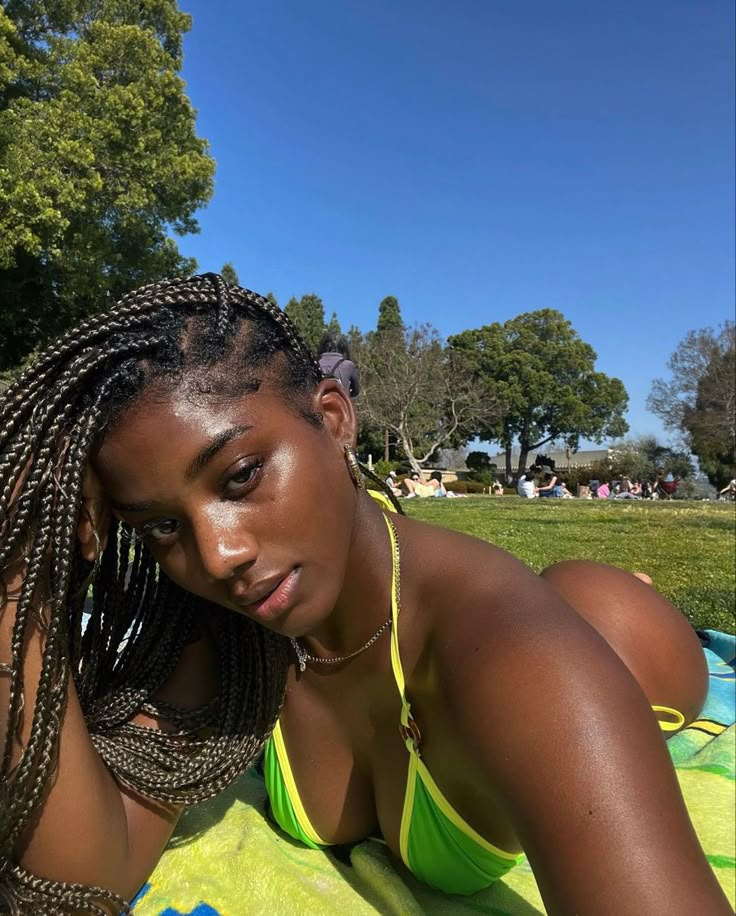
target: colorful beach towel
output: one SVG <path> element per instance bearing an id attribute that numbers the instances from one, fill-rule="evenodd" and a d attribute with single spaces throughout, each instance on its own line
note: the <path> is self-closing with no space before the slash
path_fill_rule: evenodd
<path id="1" fill-rule="evenodd" d="M 135 916 L 255 916 L 262 913 L 271 916 L 360 916 L 378 913 L 387 916 L 494 914 L 506 916 L 531 916 L 545 912 L 531 869 L 525 860 L 494 886 L 469 897 L 454 897 L 435 892 L 418 883 L 390 854 L 383 844 L 374 840 L 327 852 L 303 848 L 273 826 L 266 818 L 266 798 L 262 777 L 253 769 L 218 798 L 186 812 L 152 877 L 135 901 Z M 688 807 L 705 852 L 732 905 L 736 900 L 735 874 L 736 736 L 736 638 L 712 630 L 701 633 L 710 670 L 710 691 L 700 719 L 668 742 Z"/>

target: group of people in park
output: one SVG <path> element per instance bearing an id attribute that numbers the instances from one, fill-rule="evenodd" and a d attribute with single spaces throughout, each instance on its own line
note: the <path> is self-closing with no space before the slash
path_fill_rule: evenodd
<path id="1" fill-rule="evenodd" d="M 564 480 L 559 479 L 555 473 L 553 467 L 545 465 L 535 465 L 524 471 L 519 477 L 517 483 L 517 493 L 524 498 L 556 498 L 569 499 L 573 497 Z"/>
<path id="2" fill-rule="evenodd" d="M 392 495 L 398 498 L 422 498 L 433 497 L 437 498 L 454 497 L 461 495 L 448 490 L 443 481 L 442 473 L 438 471 L 433 471 L 427 480 L 423 480 L 420 474 L 414 470 L 400 481 L 396 472 L 391 469 L 384 482 L 386 487 Z"/>
<path id="3" fill-rule="evenodd" d="M 592 499 L 627 499 L 631 500 L 652 499 L 671 499 L 676 490 L 679 479 L 659 467 L 654 481 L 634 479 L 624 476 L 619 480 L 591 479 L 588 484 L 580 488 L 579 498 Z M 552 465 L 534 465 L 520 474 L 517 483 L 517 494 L 526 499 L 538 498 L 571 499 L 576 498 L 562 478 L 558 477 Z M 433 471 L 427 480 L 423 480 L 419 473 L 413 471 L 402 479 L 392 469 L 384 480 L 385 486 L 392 495 L 398 498 L 455 497 L 466 494 L 455 493 L 447 489 L 440 471 Z M 736 482 L 732 482 L 719 493 L 719 498 L 736 498 Z M 494 481 L 489 488 L 489 494 L 500 497 L 505 491 L 502 482 Z"/>
<path id="4" fill-rule="evenodd" d="M 624 475 L 619 480 L 600 479 L 591 479 L 587 485 L 580 488 L 579 497 L 589 499 L 627 499 L 631 500 L 652 499 L 671 499 L 676 491 L 679 479 L 663 468 L 657 468 L 654 481 L 634 479 Z M 517 493 L 524 498 L 575 498 L 567 486 L 555 473 L 554 466 L 535 464 L 520 475 L 517 482 Z"/>
<path id="5" fill-rule="evenodd" d="M 634 479 L 624 476 L 619 480 L 593 479 L 579 491 L 579 498 L 632 500 L 651 499 L 671 499 L 675 494 L 679 479 L 659 466 L 653 481 Z M 359 370 L 351 358 L 349 343 L 345 336 L 327 332 L 319 344 L 319 367 L 323 378 L 335 378 L 353 400 L 361 391 Z M 529 469 L 522 472 L 517 481 L 517 493 L 524 498 L 574 499 L 574 495 L 563 480 L 556 475 L 553 461 L 547 463 L 537 462 Z M 448 490 L 443 482 L 441 472 L 434 470 L 426 481 L 414 470 L 401 480 L 393 469 L 384 480 L 385 487 L 396 498 L 454 497 L 464 495 Z M 718 499 L 736 499 L 736 479 L 718 492 Z M 489 488 L 490 495 L 503 496 L 504 488 L 500 481 L 494 481 Z"/>

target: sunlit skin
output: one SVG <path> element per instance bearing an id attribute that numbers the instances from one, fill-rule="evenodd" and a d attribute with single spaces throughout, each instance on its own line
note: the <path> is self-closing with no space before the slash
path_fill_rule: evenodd
<path id="1" fill-rule="evenodd" d="M 550 912 L 623 913 L 729 912 L 695 837 L 650 703 L 679 707 L 692 719 L 702 703 L 706 681 L 700 646 L 684 620 L 650 586 L 625 573 L 593 564 L 559 564 L 540 578 L 503 551 L 466 536 L 396 516 L 401 552 L 400 644 L 408 695 L 423 736 L 422 757 L 451 804 L 487 840 L 509 851 L 526 850 Z M 336 382 L 324 381 L 301 406 L 322 416 L 319 427 L 306 421 L 294 400 L 267 383 L 255 394 L 217 401 L 157 383 L 112 427 L 94 460 L 105 495 L 117 515 L 138 530 L 164 571 L 182 587 L 285 635 L 299 637 L 313 654 L 340 655 L 355 651 L 389 615 L 391 558 L 383 514 L 371 498 L 356 489 L 345 465 L 344 446 L 355 442 L 355 419 L 350 401 Z M 381 831 L 397 856 L 408 756 L 398 731 L 399 701 L 390 666 L 388 635 L 347 664 L 290 673 L 281 725 L 303 801 L 317 832 L 330 842 L 349 843 Z M 658 645 L 669 663 L 654 657 Z"/>

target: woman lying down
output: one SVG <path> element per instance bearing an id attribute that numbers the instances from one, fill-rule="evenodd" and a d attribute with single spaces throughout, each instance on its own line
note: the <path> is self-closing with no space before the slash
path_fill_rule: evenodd
<path id="1" fill-rule="evenodd" d="M 419 879 L 448 894 L 470 894 L 500 879 L 526 852 L 550 914 L 726 914 L 731 911 L 698 843 L 663 738 L 698 716 L 708 678 L 698 640 L 682 616 L 646 582 L 616 568 L 582 562 L 559 563 L 538 576 L 505 552 L 482 541 L 406 518 L 366 489 L 354 452 L 356 421 L 351 400 L 336 380 L 326 380 L 287 318 L 267 299 L 208 275 L 141 288 L 51 346 L 2 398 L 0 426 L 0 737 L 3 743 L 0 806 L 0 910 L 15 913 L 120 913 L 152 872 L 184 807 L 216 795 L 241 775 L 265 748 L 266 781 L 276 819 L 286 832 L 312 846 L 344 845 L 378 834 Z M 83 609 L 91 586 L 91 618 L 83 629 Z M 529 657 L 545 659 L 529 678 Z"/>

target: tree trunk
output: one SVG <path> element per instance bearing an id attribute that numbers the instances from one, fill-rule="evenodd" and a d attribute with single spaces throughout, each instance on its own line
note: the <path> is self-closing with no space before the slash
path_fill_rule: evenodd
<path id="1" fill-rule="evenodd" d="M 422 469 L 416 457 L 415 457 L 411 443 L 408 438 L 402 430 L 398 430 L 398 434 L 402 448 L 413 471 L 421 475 L 422 473 Z"/>
<path id="2" fill-rule="evenodd" d="M 529 432 L 529 418 L 527 417 L 524 422 L 520 436 L 520 451 L 517 472 L 520 476 L 526 469 L 526 463 L 530 451 Z"/>
<path id="3" fill-rule="evenodd" d="M 384 432 L 384 460 L 389 463 L 390 460 L 389 429 L 385 427 Z"/>
<path id="4" fill-rule="evenodd" d="M 511 465 L 512 461 L 512 443 L 510 440 L 505 447 L 505 468 L 506 482 L 509 486 L 513 481 L 513 474 Z"/>
<path id="5" fill-rule="evenodd" d="M 526 464 L 529 452 L 528 445 L 521 444 L 518 466 L 517 472 L 520 476 L 526 469 Z"/>

